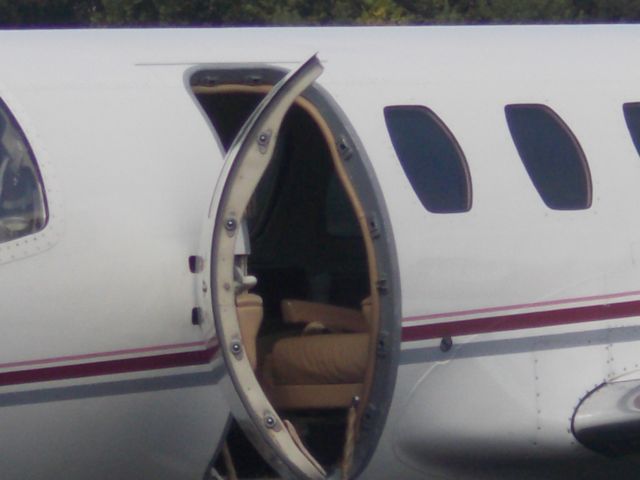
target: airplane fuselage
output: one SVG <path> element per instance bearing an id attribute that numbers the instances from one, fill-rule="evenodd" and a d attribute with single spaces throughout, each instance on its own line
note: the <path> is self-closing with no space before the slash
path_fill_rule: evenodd
<path id="1" fill-rule="evenodd" d="M 396 324 L 399 335 L 389 356 L 396 380 L 387 385 L 388 404 L 359 478 L 485 478 L 631 475 L 635 467 L 620 445 L 587 447 L 580 438 L 581 402 L 597 390 L 623 389 L 610 403 L 631 399 L 627 411 L 600 426 L 635 424 L 635 382 L 640 382 L 640 215 L 640 160 L 623 106 L 640 102 L 640 73 L 631 53 L 640 39 L 640 30 L 634 27 L 495 27 L 58 31 L 0 33 L 0 98 L 19 126 L 32 151 L 46 197 L 47 219 L 41 230 L 0 243 L 0 275 L 3 333 L 0 343 L 0 478 L 202 478 L 224 439 L 231 414 L 225 363 L 212 317 L 196 318 L 203 291 L 215 296 L 215 287 L 190 272 L 189 257 L 216 258 L 202 248 L 217 197 L 223 198 L 226 147 L 201 98 L 214 85 L 192 84 L 198 72 L 289 72 L 316 52 L 325 72 L 314 82 L 328 103 L 309 102 L 325 117 L 330 109 L 343 121 L 366 175 L 347 174 L 367 216 L 369 201 L 379 206 L 378 220 L 384 228 L 386 266 L 377 279 L 382 326 Z M 431 212 L 398 157 L 385 113 L 396 107 L 430 110 L 448 130 L 462 153 L 466 197 L 461 208 Z M 586 161 L 584 205 L 552 209 L 525 166 L 504 109 L 509 106 L 535 105 L 558 116 L 571 133 Z M 310 292 L 327 277 L 303 264 Z M 274 85 L 266 73 L 249 87 Z"/>

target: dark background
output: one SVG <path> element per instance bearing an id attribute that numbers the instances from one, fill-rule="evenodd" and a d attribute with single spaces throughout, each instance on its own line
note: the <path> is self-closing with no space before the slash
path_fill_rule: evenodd
<path id="1" fill-rule="evenodd" d="M 128 26 L 143 26 L 298 25 L 455 24 L 460 23 L 565 23 L 636 22 L 640 17 L 640 0 L 190 0 L 0 0 L 0 28 L 81 27 Z"/>

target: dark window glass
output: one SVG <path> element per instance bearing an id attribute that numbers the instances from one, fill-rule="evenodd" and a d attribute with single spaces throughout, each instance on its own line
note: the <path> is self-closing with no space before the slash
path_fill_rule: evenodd
<path id="1" fill-rule="evenodd" d="M 632 138 L 634 144 L 639 154 L 640 154 L 640 103 L 627 103 L 623 105 L 623 110 L 628 129 Z"/>
<path id="2" fill-rule="evenodd" d="M 0 99 L 0 242 L 4 242 L 37 232 L 45 226 L 47 219 L 46 203 L 39 173 L 31 150 L 21 129 L 2 101 Z"/>
<path id="3" fill-rule="evenodd" d="M 591 176 L 585 156 L 576 138 L 567 126 L 555 112 L 544 105 L 530 104 L 520 104 L 505 106 L 506 118 L 511 134 L 522 161 L 536 189 L 547 206 L 552 209 L 565 210 L 585 209 L 590 207 L 592 195 Z"/>
<path id="4" fill-rule="evenodd" d="M 414 190 L 425 208 L 432 213 L 451 213 L 468 211 L 471 207 L 471 183 L 467 164 L 463 152 L 452 134 L 434 112 L 424 106 L 391 106 L 384 109 L 386 123 L 392 143 L 401 164 Z"/>

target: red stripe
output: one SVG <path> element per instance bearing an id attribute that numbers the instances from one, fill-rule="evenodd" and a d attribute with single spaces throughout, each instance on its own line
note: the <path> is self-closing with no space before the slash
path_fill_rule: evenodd
<path id="1" fill-rule="evenodd" d="M 0 373 L 0 386 L 21 384 L 69 379 L 156 370 L 169 368 L 201 365 L 209 363 L 217 352 L 219 346 L 213 345 L 207 349 L 201 350 L 132 358 L 43 368 Z"/>
<path id="2" fill-rule="evenodd" d="M 403 322 L 422 320 L 436 319 L 468 315 L 492 313 L 509 310 L 553 306 L 584 302 L 593 302 L 599 300 L 609 300 L 626 297 L 640 295 L 640 291 L 629 291 L 627 292 L 622 292 L 599 295 L 569 298 L 519 304 L 481 308 L 457 311 L 418 315 L 404 318 Z"/>
<path id="3" fill-rule="evenodd" d="M 103 352 L 55 357 L 40 359 L 12 362 L 0 364 L 0 369 L 4 369 L 27 366 L 31 366 L 55 363 L 67 362 L 77 360 L 84 360 L 102 357 L 130 355 L 130 354 L 155 352 L 169 350 L 173 350 L 181 348 L 198 347 L 207 347 L 211 341 L 207 342 L 203 341 L 194 342 L 171 344 L 137 348 L 125 349 Z"/>
<path id="4" fill-rule="evenodd" d="M 640 301 L 614 303 L 582 307 L 489 317 L 424 325 L 406 326 L 402 328 L 402 341 L 408 342 L 453 336 L 458 336 L 554 326 L 637 316 L 640 315 Z M 156 370 L 170 368 L 201 365 L 209 363 L 218 351 L 218 345 L 214 344 L 207 349 L 192 351 L 79 364 L 0 373 L 0 386 L 79 378 Z"/>
<path id="5" fill-rule="evenodd" d="M 457 336 L 553 326 L 637 316 L 640 315 L 640 301 L 627 302 L 562 309 L 481 318 L 424 325 L 406 326 L 402 328 L 402 340 L 407 342 L 452 336 Z"/>

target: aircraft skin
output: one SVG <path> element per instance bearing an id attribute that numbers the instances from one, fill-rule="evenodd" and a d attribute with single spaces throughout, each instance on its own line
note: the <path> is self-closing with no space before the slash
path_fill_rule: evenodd
<path id="1" fill-rule="evenodd" d="M 190 73 L 204 67 L 262 65 L 291 71 L 316 52 L 325 71 L 316 81 L 341 109 L 363 146 L 390 218 L 399 280 L 402 344 L 391 406 L 374 453 L 359 479 L 481 478 L 630 477 L 637 468 L 630 456 L 609 457 L 583 447 L 571 429 L 579 403 L 599 386 L 640 382 L 640 217 L 636 212 L 640 194 L 640 160 L 625 123 L 622 104 L 640 101 L 640 70 L 634 61 L 634 46 L 640 44 L 640 29 L 634 26 L 207 29 L 199 30 L 22 31 L 0 32 L 0 96 L 27 137 L 42 177 L 50 219 L 42 232 L 0 244 L 0 275 L 3 334 L 0 343 L 0 479 L 83 478 L 201 479 L 223 440 L 232 410 L 222 384 L 228 381 L 215 335 L 191 321 L 200 286 L 189 269 L 188 257 L 199 254 L 214 192 L 219 190 L 225 155 L 217 134 L 195 100 L 189 84 Z M 465 213 L 435 214 L 424 209 L 399 163 L 385 125 L 383 108 L 394 105 L 424 105 L 437 114 L 453 133 L 465 154 L 472 183 L 472 207 Z M 552 210 L 544 204 L 522 165 L 505 120 L 504 106 L 511 104 L 547 104 L 571 129 L 587 157 L 593 188 L 591 207 L 579 210 Z"/>

